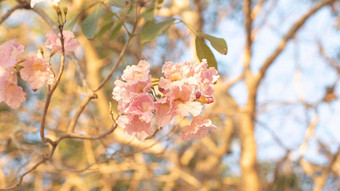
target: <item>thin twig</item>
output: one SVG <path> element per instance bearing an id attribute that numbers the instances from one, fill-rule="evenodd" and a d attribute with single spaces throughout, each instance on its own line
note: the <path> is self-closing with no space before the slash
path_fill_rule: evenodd
<path id="1" fill-rule="evenodd" d="M 141 9 L 140 9 L 137 14 L 135 22 L 133 26 L 133 29 L 131 33 L 133 35 L 130 35 L 128 40 L 124 46 L 118 58 L 117 59 L 115 64 L 111 70 L 109 74 L 101 83 L 97 88 L 93 91 L 94 93 L 98 91 L 108 82 L 119 65 L 123 58 L 126 52 L 128 46 L 135 34 L 134 34 L 136 30 L 140 15 L 140 13 Z M 138 9 L 138 8 L 139 7 L 135 8 Z"/>
<path id="2" fill-rule="evenodd" d="M 8 10 L 6 14 L 1 17 L 0 21 L 0 25 L 14 12 L 19 9 L 25 8 L 23 6 L 23 5 L 16 5 L 16 6 L 9 10 Z"/>
<path id="3" fill-rule="evenodd" d="M 42 142 L 46 143 L 47 142 L 51 144 L 52 146 L 56 144 L 56 143 L 49 138 L 46 138 L 44 133 L 45 125 L 46 118 L 48 110 L 50 103 L 52 97 L 54 92 L 58 86 L 62 76 L 64 70 L 65 62 L 65 52 L 64 41 L 63 30 L 63 26 L 60 26 L 59 28 L 60 34 L 60 38 L 62 50 L 61 67 L 60 65 L 59 73 L 54 84 L 52 86 L 48 92 L 48 94 L 45 103 L 43 114 L 41 122 L 40 130 L 40 134 L 42 141 Z"/>
<path id="4" fill-rule="evenodd" d="M 37 14 L 48 24 L 50 28 L 52 28 L 55 33 L 58 33 L 59 32 L 57 27 L 50 17 L 48 15 L 47 16 L 45 12 L 40 9 L 36 7 L 30 9 L 35 12 Z"/>
<path id="5" fill-rule="evenodd" d="M 85 108 L 92 99 L 96 99 L 98 96 L 95 94 L 91 94 L 93 95 L 87 95 L 77 110 L 76 113 L 72 119 L 70 124 L 68 128 L 68 133 L 70 133 L 74 132 L 75 127 L 78 120 L 81 114 L 84 110 Z"/>
<path id="6" fill-rule="evenodd" d="M 285 34 L 280 43 L 272 54 L 266 59 L 264 63 L 261 67 L 259 73 L 260 77 L 257 84 L 259 85 L 261 80 L 263 79 L 268 69 L 276 59 L 282 52 L 283 50 L 286 46 L 288 41 L 292 39 L 295 35 L 297 32 L 312 15 L 325 6 L 332 3 L 336 1 L 337 0 L 326 0 L 319 3 L 311 9 L 304 15 L 301 18 L 295 22 L 288 32 Z"/>

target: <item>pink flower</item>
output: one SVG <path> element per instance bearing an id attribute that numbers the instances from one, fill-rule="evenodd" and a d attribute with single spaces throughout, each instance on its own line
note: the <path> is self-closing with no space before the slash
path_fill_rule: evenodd
<path id="1" fill-rule="evenodd" d="M 73 32 L 69 31 L 63 31 L 64 41 L 65 55 L 67 55 L 72 52 L 76 50 L 79 47 L 80 43 L 76 40 L 74 35 Z M 45 43 L 46 46 L 50 48 L 54 51 L 62 52 L 62 47 L 60 39 L 60 34 L 56 35 L 57 34 L 53 32 L 55 31 L 50 30 L 46 35 L 47 39 Z"/>
<path id="2" fill-rule="evenodd" d="M 195 116 L 199 115 L 203 108 L 202 104 L 199 102 L 193 101 L 196 99 L 196 95 L 193 90 L 193 86 L 184 85 L 180 87 L 177 86 L 173 86 L 171 90 L 163 96 L 167 97 L 170 102 L 173 106 L 172 107 L 176 108 L 176 114 L 178 114 L 183 117 L 191 115 L 190 114 L 190 113 L 194 116 Z"/>
<path id="3" fill-rule="evenodd" d="M 24 52 L 24 46 L 20 44 L 15 40 L 10 40 L 12 41 L 8 41 L 0 45 L 0 66 L 7 67 L 11 67 L 17 64 L 17 59 L 20 54 Z"/>
<path id="4" fill-rule="evenodd" d="M 154 109 L 154 99 L 151 95 L 147 94 L 139 94 L 141 95 L 136 95 L 135 100 L 134 98 L 132 102 L 129 106 L 126 112 L 126 113 L 130 114 L 137 115 L 141 118 L 140 119 L 146 122 L 150 122 L 152 117 L 152 112 Z"/>
<path id="5" fill-rule="evenodd" d="M 5 68 L 1 66 L 0 67 L 0 92 L 2 88 L 3 89 L 7 86 L 9 77 L 10 77 L 11 72 L 11 68 Z"/>
<path id="6" fill-rule="evenodd" d="M 152 135 L 154 131 L 151 127 L 151 122 L 146 122 L 140 119 L 139 116 L 135 115 L 122 115 L 118 118 L 117 122 L 120 127 L 126 132 L 130 135 L 136 135 L 137 139 L 144 141 L 148 136 Z"/>
<path id="7" fill-rule="evenodd" d="M 24 68 L 20 70 L 20 74 L 23 80 L 27 81 L 33 90 L 37 90 L 45 84 L 52 84 L 54 79 L 54 75 L 47 61 L 42 58 L 38 58 L 36 55 L 32 54 L 26 58 L 24 63 L 23 64 Z"/>
<path id="8" fill-rule="evenodd" d="M 58 5 L 56 4 L 61 0 L 31 0 L 31 4 L 30 4 L 32 8 L 37 4 L 42 2 L 46 2 L 54 5 Z"/>
<path id="9" fill-rule="evenodd" d="M 214 101 L 212 96 L 213 90 L 212 85 L 218 78 L 217 71 L 213 68 L 207 69 L 207 65 L 206 60 L 200 63 L 188 62 L 177 64 L 170 62 L 165 63 L 162 69 L 165 77 L 161 77 L 158 83 L 158 87 L 151 82 L 151 77 L 149 73 L 150 64 L 145 61 L 140 61 L 137 65 L 129 66 L 123 71 L 122 80 L 119 79 L 115 81 L 115 87 L 112 93 L 113 99 L 118 100 L 118 109 L 120 116 L 116 122 L 129 134 L 135 134 L 139 140 L 143 140 L 154 132 L 151 124 L 155 118 L 158 126 L 163 127 L 171 123 L 171 120 L 177 115 L 184 117 L 192 115 L 193 119 L 192 123 L 181 131 L 182 140 L 189 140 L 194 137 L 200 138 L 207 134 L 211 130 L 216 128 L 210 121 L 199 116 L 203 108 L 202 103 L 210 103 Z"/>
<path id="10" fill-rule="evenodd" d="M 115 84 L 115 88 L 113 90 L 112 95 L 114 100 L 118 101 L 118 110 L 120 114 L 121 114 L 125 113 L 129 106 L 136 98 L 140 94 L 147 94 L 147 93 L 150 89 L 152 85 L 151 81 L 151 77 L 149 74 L 149 69 L 150 65 L 148 62 L 144 61 L 140 61 L 137 65 L 130 66 L 126 66 L 128 67 L 123 71 L 122 79 L 125 81 L 120 80 L 116 80 L 114 84 Z"/>
<path id="11" fill-rule="evenodd" d="M 4 101 L 5 103 L 11 107 L 11 108 L 16 109 L 21 105 L 21 103 L 25 101 L 25 94 L 21 87 L 17 85 L 17 77 L 15 72 L 11 72 L 10 69 L 6 70 L 6 74 L 0 72 L 0 80 L 1 84 L 0 89 L 0 102 Z M 0 69 L 1 71 L 1 66 Z M 5 78 L 8 77 L 7 79 Z"/>
<path id="12" fill-rule="evenodd" d="M 156 111 L 156 116 L 157 124 L 159 127 L 163 127 L 169 124 L 171 124 L 170 123 L 174 116 L 175 117 L 177 113 L 177 109 L 176 105 L 172 103 L 165 98 L 161 98 L 161 99 L 157 101 L 155 105 Z"/>
<path id="13" fill-rule="evenodd" d="M 162 67 L 162 71 L 166 79 L 168 79 L 173 82 L 176 81 L 182 80 L 190 77 L 194 75 L 194 62 L 188 62 L 180 63 L 176 64 L 172 62 L 165 62 L 165 63 Z"/>
<path id="14" fill-rule="evenodd" d="M 219 77 L 218 73 L 215 68 L 211 67 L 208 69 L 207 70 L 208 65 L 205 59 L 195 68 L 195 78 L 197 79 L 198 83 L 198 91 L 200 91 L 202 95 L 206 96 L 207 97 L 211 97 L 214 91 L 212 84 L 216 83 L 216 82 Z"/>
<path id="15" fill-rule="evenodd" d="M 216 129 L 217 127 L 214 125 L 212 123 L 209 119 L 204 119 L 203 117 L 199 116 L 195 117 L 194 117 L 190 125 L 190 126 L 183 127 L 185 128 L 179 133 L 183 141 L 188 141 L 193 138 L 200 139 L 208 134 L 209 130 L 211 131 Z"/>
<path id="16" fill-rule="evenodd" d="M 159 83 L 159 87 L 163 90 L 163 94 L 169 91 L 174 87 L 182 87 L 186 86 L 191 88 L 193 91 L 189 95 L 195 94 L 196 98 L 196 101 L 206 104 L 212 103 L 214 100 L 212 96 L 214 90 L 212 86 L 217 80 L 219 76 L 215 68 L 211 67 L 207 69 L 208 65 L 205 59 L 201 63 L 189 62 L 180 63 L 176 64 L 171 62 L 167 62 L 163 65 L 162 70 L 164 74 L 165 78 L 161 77 Z M 198 107 L 198 103 L 194 106 Z"/>
<path id="17" fill-rule="evenodd" d="M 137 65 L 127 66 L 125 70 L 123 72 L 122 79 L 126 81 L 127 82 L 132 82 L 137 80 L 141 80 L 144 81 L 144 80 L 149 78 L 150 65 L 147 61 L 143 60 L 141 60 Z"/>

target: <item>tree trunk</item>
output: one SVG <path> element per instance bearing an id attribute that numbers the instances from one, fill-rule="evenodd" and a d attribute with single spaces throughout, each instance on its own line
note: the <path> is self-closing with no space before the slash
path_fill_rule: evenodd
<path id="1" fill-rule="evenodd" d="M 253 83 L 256 81 L 253 76 L 247 75 L 249 80 L 245 80 L 248 88 L 248 98 L 246 106 L 241 110 L 240 119 L 239 117 L 240 123 L 240 130 L 241 152 L 241 157 L 240 161 L 241 171 L 241 190 L 246 191 L 257 191 L 261 190 L 260 180 L 257 167 L 257 149 L 255 137 L 255 132 L 254 128 L 256 103 L 256 85 Z"/>

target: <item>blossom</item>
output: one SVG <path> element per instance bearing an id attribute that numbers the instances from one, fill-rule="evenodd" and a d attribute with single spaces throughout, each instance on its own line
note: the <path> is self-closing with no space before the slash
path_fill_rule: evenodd
<path id="1" fill-rule="evenodd" d="M 159 83 L 159 87 L 167 91 L 171 90 L 175 86 L 181 86 L 179 87 L 185 86 L 189 87 L 193 90 L 192 94 L 200 95 L 197 99 L 203 103 L 211 103 L 213 100 L 212 95 L 214 91 L 212 84 L 216 83 L 219 76 L 215 68 L 212 67 L 208 68 L 207 60 L 203 59 L 201 63 L 190 62 L 178 63 L 176 64 L 172 62 L 167 62 L 163 65 L 162 70 L 163 75 L 164 74 L 165 78 L 161 77 Z M 200 96 L 204 96 L 200 99 L 199 100 Z"/>
<path id="2" fill-rule="evenodd" d="M 163 127 L 169 124 L 170 124 L 171 120 L 177 115 L 177 109 L 176 105 L 171 102 L 166 99 L 168 98 L 161 98 L 155 103 L 156 115 L 157 124 L 159 127 Z"/>
<path id="3" fill-rule="evenodd" d="M 190 113 L 194 116 L 195 116 L 199 115 L 202 109 L 203 108 L 201 103 L 199 102 L 193 101 L 196 97 L 193 90 L 191 86 L 188 86 L 184 85 L 180 87 L 178 86 L 173 86 L 171 90 L 163 96 L 167 97 L 170 102 L 171 103 L 173 108 L 176 108 L 176 114 L 178 114 L 183 117 L 191 115 L 190 114 Z"/>
<path id="4" fill-rule="evenodd" d="M 182 131 L 180 133 L 182 140 L 187 141 L 191 140 L 193 138 L 200 139 L 208 134 L 209 130 L 211 131 L 216 129 L 217 127 L 214 125 L 212 123 L 209 119 L 204 119 L 203 117 L 199 116 L 193 118 L 191 124 L 188 126 L 184 127 Z"/>
<path id="5" fill-rule="evenodd" d="M 20 44 L 15 40 L 10 40 L 12 41 L 8 41 L 0 45 L 0 66 L 5 67 L 10 67 L 14 66 L 17 62 L 17 59 L 20 54 L 24 52 L 24 46 Z"/>
<path id="6" fill-rule="evenodd" d="M 23 80 L 27 81 L 33 90 L 37 90 L 45 84 L 52 84 L 54 79 L 54 75 L 52 71 L 51 70 L 50 66 L 47 61 L 42 58 L 39 58 L 36 54 L 32 54 L 27 57 L 26 57 L 25 61 L 23 64 L 24 68 L 20 70 L 20 74 Z"/>
<path id="7" fill-rule="evenodd" d="M 123 72 L 122 79 L 126 81 L 127 82 L 132 82 L 138 80 L 140 80 L 145 81 L 143 80 L 149 78 L 150 65 L 147 61 L 143 60 L 141 60 L 137 65 L 127 66 L 125 70 Z"/>
<path id="8" fill-rule="evenodd" d="M 118 79 L 114 82 L 115 86 L 112 93 L 112 97 L 118 102 L 118 111 L 120 115 L 117 121 L 118 125 L 122 127 L 124 131 L 131 135 L 135 135 L 138 139 L 143 141 L 147 137 L 153 134 L 156 131 L 152 124 L 157 124 L 158 127 L 164 127 L 171 123 L 172 119 L 177 115 L 183 117 L 194 116 L 191 125 L 184 128 L 180 134 L 184 140 L 189 140 L 194 137 L 200 138 L 206 135 L 209 131 L 216 128 L 210 121 L 199 116 L 203 108 L 203 104 L 212 103 L 214 100 L 212 96 L 214 90 L 212 86 L 219 77 L 215 68 L 209 68 L 205 60 L 200 63 L 190 62 L 179 63 L 167 62 L 163 65 L 162 70 L 164 76 L 157 80 L 151 80 L 150 69 L 150 64 L 142 60 L 137 65 L 127 66 L 123 72 L 122 77 Z"/>
<path id="9" fill-rule="evenodd" d="M 10 76 L 11 72 L 11 69 L 9 68 L 5 68 L 1 66 L 0 67 L 0 90 L 5 88 L 7 86 L 8 80 Z"/>
<path id="10" fill-rule="evenodd" d="M 151 81 L 151 77 L 149 74 L 149 69 L 150 65 L 148 62 L 141 60 L 137 65 L 131 66 L 127 66 L 125 70 L 123 72 L 122 79 L 124 80 L 116 80 L 114 84 L 115 84 L 115 88 L 114 88 L 112 93 L 113 99 L 117 100 L 118 102 L 118 110 L 121 114 L 125 113 L 128 108 L 133 100 L 140 94 L 147 94 L 152 85 Z"/>
<path id="11" fill-rule="evenodd" d="M 211 97 L 214 91 L 213 87 L 211 85 L 215 83 L 219 77 L 218 73 L 215 68 L 211 67 L 207 69 L 208 65 L 207 61 L 205 60 L 204 60 L 196 67 L 195 72 L 195 78 L 197 79 L 198 85 L 198 91 L 204 96 Z"/>
<path id="12" fill-rule="evenodd" d="M 17 85 L 17 76 L 15 72 L 11 72 L 11 69 L 5 69 L 0 67 L 0 102 L 4 101 L 5 103 L 11 107 L 11 108 L 16 109 L 21 105 L 21 103 L 25 101 L 25 93 L 20 86 Z"/>
<path id="13" fill-rule="evenodd" d="M 135 115 L 121 115 L 117 120 L 118 125 L 126 132 L 130 135 L 136 134 L 137 139 L 143 141 L 149 136 L 153 134 L 154 130 L 154 129 L 151 128 L 151 122 L 146 122 L 140 119 L 139 116 Z"/>
<path id="14" fill-rule="evenodd" d="M 126 112 L 127 113 L 135 115 L 138 115 L 140 119 L 146 122 L 150 122 L 152 117 L 152 112 L 154 109 L 154 100 L 152 96 L 148 94 L 139 94 L 141 95 L 137 95 L 135 99 L 133 99 Z"/>
<path id="15" fill-rule="evenodd" d="M 194 62 L 175 63 L 171 62 L 167 62 L 163 65 L 162 70 L 163 75 L 164 74 L 165 78 L 161 77 L 160 79 L 159 86 L 162 88 L 167 89 L 165 90 L 171 89 L 172 86 L 181 86 L 184 84 L 189 85 L 193 85 L 197 84 L 197 80 L 194 77 L 195 72 L 194 69 Z"/>
<path id="16" fill-rule="evenodd" d="M 30 4 L 32 8 L 37 4 L 42 2 L 46 2 L 54 5 L 58 5 L 56 4 L 61 0 L 31 0 L 31 4 Z"/>
<path id="17" fill-rule="evenodd" d="M 72 52 L 76 50 L 79 47 L 80 43 L 76 40 L 74 35 L 73 32 L 69 31 L 64 31 L 63 30 L 65 55 L 67 55 Z M 52 51 L 55 51 L 62 52 L 62 47 L 60 39 L 60 32 L 58 35 L 52 30 L 50 30 L 46 35 L 47 39 L 45 43 L 46 46 L 52 49 Z"/>

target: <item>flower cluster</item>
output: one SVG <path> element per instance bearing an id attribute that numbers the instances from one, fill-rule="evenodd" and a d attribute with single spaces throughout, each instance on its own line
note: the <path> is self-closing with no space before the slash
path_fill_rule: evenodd
<path id="1" fill-rule="evenodd" d="M 117 121 L 118 125 L 124 129 L 129 134 L 135 134 L 139 140 L 143 140 L 153 134 L 155 130 L 153 126 L 163 127 L 169 124 L 174 117 L 178 115 L 182 117 L 193 117 L 191 125 L 184 128 L 180 133 L 183 140 L 189 140 L 192 138 L 201 138 L 206 135 L 209 131 L 216 128 L 211 121 L 200 116 L 200 114 L 203 108 L 202 104 L 208 104 L 214 101 L 212 95 L 214 91 L 212 86 L 217 80 L 219 76 L 215 68 L 209 67 L 205 59 L 201 63 L 189 62 L 180 63 L 166 62 L 161 69 L 164 76 L 159 79 L 153 79 L 149 73 L 150 69 L 150 64 L 145 61 L 140 61 L 138 65 L 128 66 L 123 72 L 121 79 L 117 79 L 114 83 L 115 87 L 112 94 L 114 99 L 118 102 L 118 110 L 120 115 Z"/>
<path id="2" fill-rule="evenodd" d="M 20 44 L 15 40 L 11 40 L 0 45 L 0 103 L 4 102 L 12 108 L 16 109 L 26 100 L 24 91 L 17 83 L 18 73 L 20 77 L 29 84 L 31 88 L 35 91 L 40 88 L 45 84 L 53 84 L 54 78 L 54 74 L 48 60 L 50 58 L 44 58 L 43 52 L 38 51 L 38 54 L 31 53 L 26 56 L 22 56 L 24 50 L 24 46 Z M 65 40 L 64 46 L 65 48 L 65 53 L 67 54 L 75 50 L 79 46 L 79 42 L 74 37 L 73 33 L 69 31 L 63 32 Z M 45 45 L 51 49 L 51 52 L 61 52 L 61 42 L 57 35 L 52 31 L 47 33 L 47 40 Z"/>

